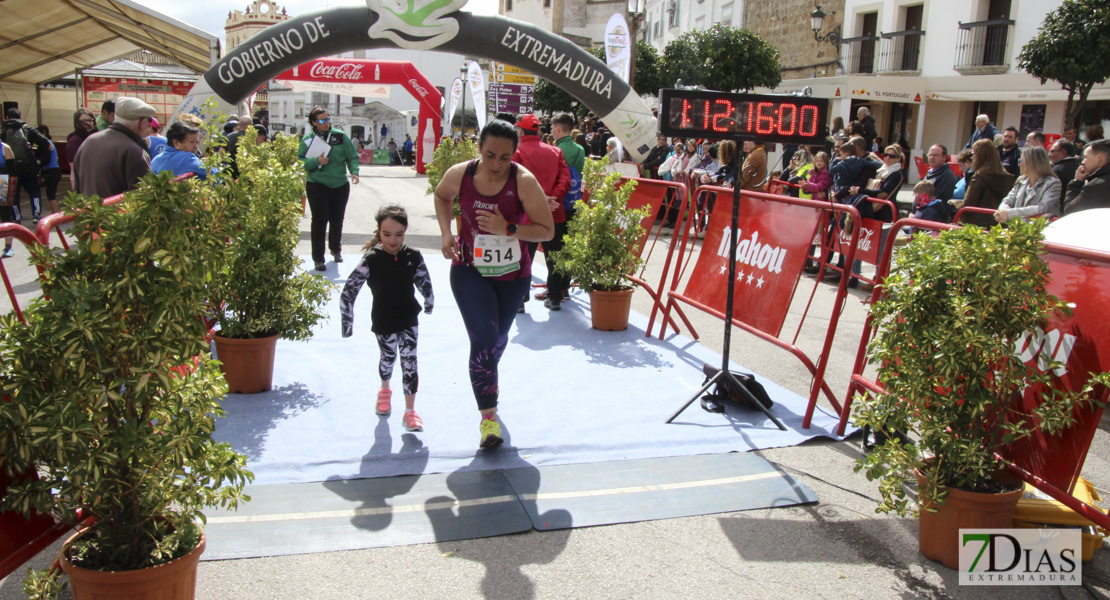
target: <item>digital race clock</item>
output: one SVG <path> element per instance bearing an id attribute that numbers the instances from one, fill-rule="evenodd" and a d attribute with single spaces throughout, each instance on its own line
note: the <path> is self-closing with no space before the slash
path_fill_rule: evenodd
<path id="1" fill-rule="evenodd" d="M 720 139 L 733 138 L 751 139 L 762 143 L 825 144 L 827 133 L 828 100 L 808 97 L 717 92 L 691 89 L 661 89 L 660 104 L 659 134 L 672 137 Z"/>

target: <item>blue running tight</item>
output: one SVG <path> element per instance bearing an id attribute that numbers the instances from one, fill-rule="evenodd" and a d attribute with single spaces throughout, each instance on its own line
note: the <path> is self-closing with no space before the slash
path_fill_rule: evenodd
<path id="1" fill-rule="evenodd" d="M 470 339 L 469 372 L 473 390 L 479 410 L 496 409 L 498 397 L 498 364 L 507 344 L 509 332 L 518 310 L 530 286 L 530 276 L 509 280 L 500 280 L 484 277 L 472 266 L 456 265 L 451 267 L 450 277 L 451 287 Z"/>

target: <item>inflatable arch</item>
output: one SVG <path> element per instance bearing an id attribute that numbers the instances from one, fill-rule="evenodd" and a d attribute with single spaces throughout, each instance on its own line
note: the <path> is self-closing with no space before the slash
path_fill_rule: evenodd
<path id="1" fill-rule="evenodd" d="M 268 80 L 312 60 L 354 50 L 392 47 L 415 50 L 436 50 L 491 59 L 526 70 L 564 89 L 600 117 L 637 162 L 643 159 L 654 144 L 657 124 L 641 98 L 601 61 L 568 40 L 524 23 L 498 16 L 478 16 L 461 10 L 467 0 L 367 0 L 367 7 L 342 7 L 304 14 L 267 28 L 232 50 L 203 75 L 180 107 L 178 112 L 198 112 L 202 104 L 213 95 L 229 105 L 237 105 Z M 418 149 L 421 154 L 430 133 L 432 143 L 438 143 L 440 119 L 427 119 L 421 114 Z M 417 167 L 423 173 L 424 163 L 418 158 Z"/>

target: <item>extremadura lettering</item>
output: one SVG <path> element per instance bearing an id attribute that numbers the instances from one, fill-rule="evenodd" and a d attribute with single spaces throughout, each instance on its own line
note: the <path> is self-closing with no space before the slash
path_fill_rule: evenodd
<path id="1" fill-rule="evenodd" d="M 501 40 L 502 46 L 515 52 L 537 64 L 549 68 L 599 95 L 611 100 L 612 84 L 612 74 L 597 70 L 540 40 L 510 26 Z"/>

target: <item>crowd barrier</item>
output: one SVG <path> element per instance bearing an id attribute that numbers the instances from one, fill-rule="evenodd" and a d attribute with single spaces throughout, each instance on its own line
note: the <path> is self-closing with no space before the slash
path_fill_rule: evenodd
<path id="1" fill-rule="evenodd" d="M 1102 300 L 1110 286 L 1110 254 L 1046 241 L 1043 257 L 1049 264 L 1051 275 L 1047 288 L 1048 292 L 1073 305 L 1072 315 L 1055 317 L 1041 330 L 1030 332 L 1019 342 L 1016 349 L 1028 363 L 1049 356 L 1065 365 L 1054 373 L 1053 386 L 1066 390 L 1082 389 L 1092 374 L 1110 370 L 1110 305 Z M 1076 425 L 1064 436 L 1046 436 L 1039 433 L 1010 445 L 1002 458 L 1014 474 L 1103 528 L 1110 529 L 1110 517 L 1105 513 L 1071 496 L 1102 416 L 1103 408 L 1097 405 L 1091 408 L 1076 411 Z M 865 322 L 838 426 L 838 434 L 845 433 L 853 399 L 857 394 L 882 393 L 884 386 L 863 374 L 867 364 L 867 348 L 876 330 L 870 314 Z M 907 218 L 894 223 L 895 229 L 908 226 L 935 233 L 959 226 Z M 877 276 L 881 281 L 890 273 L 893 244 L 883 250 Z M 1023 410 L 1029 413 L 1038 403 L 1042 390 L 1028 389 L 1023 396 Z M 956 216 L 969 212 L 994 213 L 988 209 L 965 207 Z M 879 300 L 884 292 L 881 286 L 872 291 L 871 302 Z M 1103 404 L 1110 395 L 1110 390 L 1102 389 L 1097 392 Z"/>
<path id="2" fill-rule="evenodd" d="M 814 236 L 826 230 L 830 213 L 835 219 L 848 214 L 858 223 L 860 215 L 854 206 L 746 191 L 740 194 L 740 218 L 737 241 L 738 278 L 731 283 L 735 298 L 732 325 L 785 350 L 797 358 L 814 377 L 802 426 L 809 427 L 820 394 L 840 413 L 841 405 L 824 378 L 843 303 L 847 297 L 847 278 L 841 278 L 820 353 L 815 360 L 795 345 L 806 320 L 812 300 L 805 308 L 792 341 L 781 339 L 780 334 L 803 271 Z M 683 290 L 678 290 L 686 268 L 676 269 L 665 297 L 660 339 L 665 336 L 670 313 L 681 302 L 724 320 L 729 282 L 727 280 L 733 189 L 707 185 L 698 188 L 698 206 L 714 205 L 708 216 L 702 249 Z M 846 252 L 847 265 L 854 260 L 861 235 L 858 228 L 848 236 Z M 683 230 L 697 230 L 697 225 L 688 221 L 697 216 L 688 211 Z M 691 328 L 691 335 L 697 340 L 697 332 Z"/>
<path id="3" fill-rule="evenodd" d="M 68 533 L 70 527 L 56 523 L 49 515 L 34 515 L 30 520 L 14 512 L 0 512 L 0 578 L 6 577 L 28 560 Z M 23 243 L 28 249 L 32 246 L 50 246 L 51 232 L 56 232 L 61 248 L 70 248 L 61 226 L 74 222 L 74 214 L 54 213 L 40 220 L 34 232 L 17 223 L 0 223 L 0 238 L 17 240 Z M 7 293 L 19 321 L 26 322 L 4 265 L 4 261 L 0 261 L 0 273 Z M 13 480 L 0 473 L 0 497 Z M 116 205 L 123 201 L 123 194 L 104 199 L 104 205 Z M 174 179 L 180 181 L 194 176 L 190 173 Z M 43 274 L 41 267 L 38 276 Z"/>

